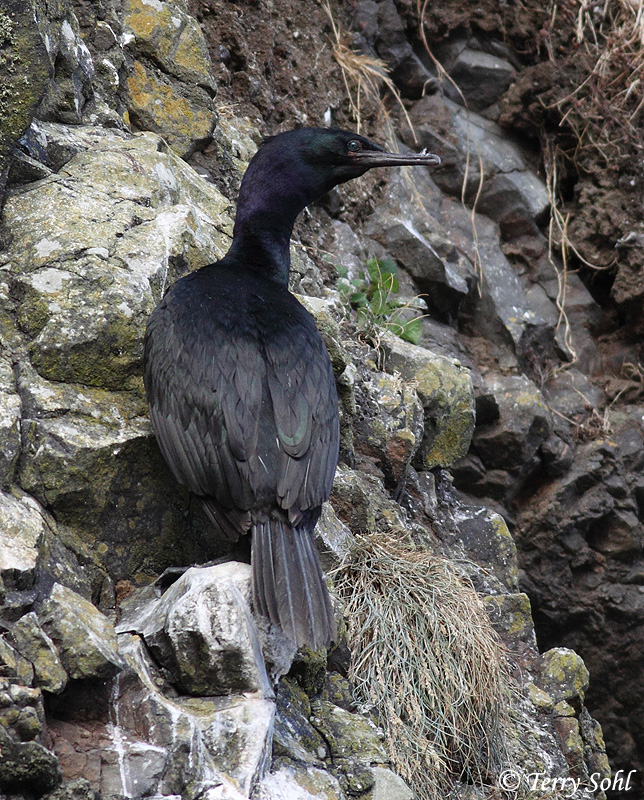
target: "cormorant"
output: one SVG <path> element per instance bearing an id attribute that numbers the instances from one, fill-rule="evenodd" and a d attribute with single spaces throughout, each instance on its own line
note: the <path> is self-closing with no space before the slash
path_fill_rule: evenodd
<path id="1" fill-rule="evenodd" d="M 358 134 L 336 129 L 302 128 L 265 139 L 247 168 L 240 189 L 232 244 L 225 257 L 180 279 L 170 289 L 149 318 L 145 339 L 144 378 L 152 425 L 161 450 L 176 479 L 203 501 L 206 511 L 222 535 L 235 542 L 242 534 L 251 534 L 252 594 L 254 610 L 281 628 L 299 646 L 307 644 L 317 649 L 328 645 L 337 637 L 333 611 L 313 541 L 313 531 L 331 491 L 338 455 L 339 427 L 336 388 L 329 356 L 312 317 L 288 290 L 290 261 L 289 242 L 296 217 L 309 204 L 336 186 L 379 166 L 439 164 L 441 159 L 432 154 L 392 154 Z"/>

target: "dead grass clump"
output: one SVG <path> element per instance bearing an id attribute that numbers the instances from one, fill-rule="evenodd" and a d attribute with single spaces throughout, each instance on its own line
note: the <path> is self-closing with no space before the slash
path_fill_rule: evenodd
<path id="1" fill-rule="evenodd" d="M 504 651 L 491 625 L 480 599 L 447 561 L 413 547 L 408 541 L 396 537 L 385 541 L 381 535 L 369 533 L 356 536 L 356 546 L 332 578 L 346 606 L 349 644 L 354 657 L 350 675 L 355 687 L 355 697 L 362 709 L 374 711 L 385 731 L 391 760 L 421 800 L 433 800 L 447 796 L 455 778 L 488 783 L 506 755 L 504 746 L 510 691 L 510 683 Z"/>

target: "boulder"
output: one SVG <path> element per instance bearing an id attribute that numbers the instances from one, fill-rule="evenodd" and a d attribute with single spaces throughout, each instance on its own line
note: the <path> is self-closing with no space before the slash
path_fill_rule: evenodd
<path id="1" fill-rule="evenodd" d="M 21 446 L 20 422 L 22 407 L 20 397 L 15 390 L 15 381 L 12 366 L 8 358 L 1 356 L 0 361 L 0 487 L 8 487 L 13 479 Z"/>
<path id="2" fill-rule="evenodd" d="M 0 120 L 0 192 L 4 189 L 8 166 L 8 156 L 30 123 L 49 84 L 52 69 L 45 43 L 34 15 L 33 3 L 22 0 L 7 0 L 0 13 L 0 36 L 3 58 L 0 68 L 0 78 L 3 88 L 2 114 Z"/>
<path id="3" fill-rule="evenodd" d="M 589 685 L 589 673 L 581 657 L 570 648 L 557 647 L 549 650 L 541 655 L 539 662 L 539 684 L 553 699 L 555 703 L 565 700 L 578 701 L 583 704 L 585 695 Z"/>
<path id="4" fill-rule="evenodd" d="M 411 462 L 423 439 L 423 406 L 414 388 L 398 376 L 385 373 L 370 373 L 368 380 L 358 387 L 359 409 L 356 421 L 357 436 L 356 449 L 376 459 L 389 485 L 396 487 L 404 477 Z"/>
<path id="5" fill-rule="evenodd" d="M 373 787 L 369 796 L 369 800 L 412 800 L 414 794 L 402 778 L 389 769 L 382 767 L 373 767 L 371 770 L 374 780 Z"/>
<path id="6" fill-rule="evenodd" d="M 166 669 L 171 680 L 183 693 L 196 696 L 237 694 L 257 692 L 272 699 L 273 693 L 266 669 L 257 630 L 250 610 L 250 565 L 233 562 L 227 562 L 213 567 L 188 569 L 160 598 L 151 601 L 119 623 L 118 632 L 135 632 L 141 636 L 159 664 Z"/>
<path id="7" fill-rule="evenodd" d="M 70 679 L 104 681 L 114 676 L 125 665 L 119 653 L 116 634 L 112 623 L 88 601 L 70 589 L 55 583 L 49 596 L 40 607 L 38 614 L 40 625 L 56 646 L 62 663 Z"/>
<path id="8" fill-rule="evenodd" d="M 216 89 L 207 43 L 198 22 L 176 3 L 162 2 L 151 3 L 144 0 L 126 0 L 123 10 L 124 14 L 123 24 L 127 36 L 133 37 L 137 51 L 144 54 L 157 63 L 167 73 L 186 83 L 209 88 L 213 93 Z"/>
<path id="9" fill-rule="evenodd" d="M 376 41 L 376 49 L 378 54 L 386 63 L 391 76 L 403 96 L 417 98 L 421 96 L 428 85 L 433 86 L 435 81 L 433 77 L 415 53 L 407 38 L 406 32 L 393 0 L 382 0 L 378 5 L 378 31 Z M 363 15 L 367 10 L 363 4 Z"/>
<path id="10" fill-rule="evenodd" d="M 0 575 L 6 591 L 31 589 L 34 584 L 39 555 L 39 547 L 46 528 L 46 524 L 38 504 L 33 498 L 21 492 L 14 493 L 0 492 L 0 529 L 2 533 L 0 540 Z"/>
<path id="11" fill-rule="evenodd" d="M 38 797 L 51 790 L 60 782 L 60 773 L 56 756 L 39 743 L 31 741 L 27 742 L 18 742 L 11 739 L 1 724 L 0 726 L 0 748 L 2 755 L 0 762 L 0 791 L 13 795 L 32 794 Z"/>
<path id="12" fill-rule="evenodd" d="M 540 461 L 539 449 L 552 433 L 552 418 L 544 399 L 535 384 L 523 375 L 514 376 L 488 375 L 485 380 L 494 393 L 499 409 L 499 419 L 495 422 L 479 426 L 474 433 L 473 444 L 476 453 L 488 469 L 505 471 L 520 480 L 534 470 Z"/>
<path id="13" fill-rule="evenodd" d="M 217 115 L 209 95 L 197 87 L 185 89 L 181 83 L 176 83 L 137 60 L 127 82 L 129 97 L 129 112 L 131 121 L 137 129 L 153 131 L 163 136 L 174 150 L 182 157 L 187 157 L 210 141 L 216 123 Z"/>
<path id="14" fill-rule="evenodd" d="M 56 694 L 61 692 L 67 683 L 67 675 L 61 661 L 56 646 L 47 634 L 42 629 L 34 612 L 30 612 L 19 619 L 13 626 L 11 632 L 11 639 L 17 651 L 33 665 L 35 674 L 35 685 L 50 693 Z"/>
<path id="15" fill-rule="evenodd" d="M 477 111 L 485 108 L 498 100 L 511 83 L 515 74 L 514 67 L 507 61 L 489 53 L 464 47 L 449 65 L 449 75 L 457 85 L 460 92 L 455 91 L 451 88 L 450 96 L 457 102 L 462 102 L 463 96 L 469 109 Z"/>
<path id="16" fill-rule="evenodd" d="M 385 354 L 385 367 L 389 373 L 399 373 L 403 380 L 409 383 L 413 382 L 424 409 L 424 437 L 420 446 L 418 459 L 424 469 L 430 469 L 437 466 L 448 466 L 466 453 L 469 447 L 474 427 L 474 396 L 472 382 L 468 371 L 461 366 L 460 362 L 436 355 L 423 348 L 408 343 L 386 332 L 382 337 L 381 344 Z"/>
<path id="17" fill-rule="evenodd" d="M 95 109 L 94 101 L 95 97 L 94 87 L 95 69 L 91 54 L 83 39 L 73 4 L 70 0 L 61 0 L 53 5 L 37 0 L 31 0 L 34 16 L 47 49 L 53 79 L 49 82 L 46 93 L 38 110 L 38 116 L 42 118 L 55 119 L 71 125 L 78 124 Z M 116 121 L 112 117 L 112 125 Z"/>
<path id="18" fill-rule="evenodd" d="M 286 757 L 301 764 L 323 766 L 323 761 L 328 755 L 328 748 L 325 741 L 309 720 L 311 716 L 311 706 L 308 696 L 292 681 L 282 678 L 277 689 L 276 715 L 273 742 L 273 757 Z"/>
<path id="19" fill-rule="evenodd" d="M 384 742 L 384 734 L 372 721 L 365 717 L 351 713 L 327 701 L 315 700 L 312 704 L 311 724 L 319 731 L 329 747 L 330 756 L 334 763 L 345 760 L 366 765 L 388 765 L 389 759 Z"/>
<path id="20" fill-rule="evenodd" d="M 510 591 L 514 592 L 518 590 L 519 575 L 516 546 L 503 517 L 484 508 L 475 509 L 465 507 L 454 516 L 460 540 L 468 556 L 484 566 Z"/>
<path id="21" fill-rule="evenodd" d="M 315 767 L 289 764 L 265 776 L 258 786 L 254 797 L 258 800 L 310 800 L 314 797 L 320 800 L 345 800 L 345 796 L 337 779 L 326 771 Z"/>
<path id="22" fill-rule="evenodd" d="M 38 122 L 31 130 L 32 147 L 58 173 L 8 197 L 3 214 L 3 232 L 12 242 L 6 251 L 9 294 L 19 302 L 4 309 L 8 320 L 15 320 L 18 349 L 26 339 L 31 360 L 20 357 L 17 388 L 24 404 L 22 427 L 24 447 L 20 478 L 21 485 L 51 508 L 60 523 L 79 533 L 90 546 L 98 540 L 109 544 L 91 548 L 117 579 L 141 571 L 158 572 L 170 564 L 200 558 L 195 552 L 179 553 L 187 540 L 171 532 L 182 521 L 181 503 L 187 501 L 167 470 L 152 438 L 140 379 L 142 344 L 147 318 L 168 284 L 184 272 L 219 258 L 227 247 L 232 224 L 225 212 L 228 201 L 152 134 L 133 135 L 80 125 L 72 132 L 59 125 Z M 168 533 L 163 543 L 149 537 L 150 528 Z"/>

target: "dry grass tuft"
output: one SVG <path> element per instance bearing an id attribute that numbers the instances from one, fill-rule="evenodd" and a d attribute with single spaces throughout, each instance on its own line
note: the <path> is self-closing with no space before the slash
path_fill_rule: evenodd
<path id="1" fill-rule="evenodd" d="M 414 130 L 398 90 L 388 73 L 387 64 L 382 60 L 353 50 L 344 43 L 341 29 L 334 17 L 329 4 L 325 1 L 322 6 L 330 21 L 333 33 L 332 52 L 334 58 L 341 70 L 350 106 L 351 112 L 359 133 L 362 125 L 362 106 L 363 98 L 377 107 L 385 122 L 388 138 L 393 143 L 393 125 L 388 111 L 382 99 L 381 92 L 383 86 L 393 96 L 404 115 L 407 123 L 415 138 Z"/>
<path id="2" fill-rule="evenodd" d="M 505 757 L 505 741 L 511 685 L 504 651 L 492 627 L 479 597 L 446 560 L 415 548 L 407 540 L 370 533 L 357 536 L 355 548 L 332 577 L 347 610 L 349 645 L 354 656 L 351 675 L 358 705 L 375 713 L 385 731 L 391 760 L 420 800 L 434 800 L 447 796 L 455 777 L 488 784 Z"/>

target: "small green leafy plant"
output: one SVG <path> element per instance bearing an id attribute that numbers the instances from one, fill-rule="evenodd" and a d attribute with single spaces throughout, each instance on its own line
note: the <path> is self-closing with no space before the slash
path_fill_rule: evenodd
<path id="1" fill-rule="evenodd" d="M 391 257 L 380 259 L 372 258 L 366 264 L 366 274 L 362 277 L 349 280 L 347 267 L 336 266 L 339 277 L 337 288 L 347 303 L 357 310 L 358 326 L 368 337 L 377 339 L 378 330 L 383 328 L 411 343 L 419 344 L 422 332 L 422 315 L 406 319 L 404 314 L 414 307 L 414 300 L 404 301 L 394 296 L 400 291 L 397 276 L 397 266 Z"/>

